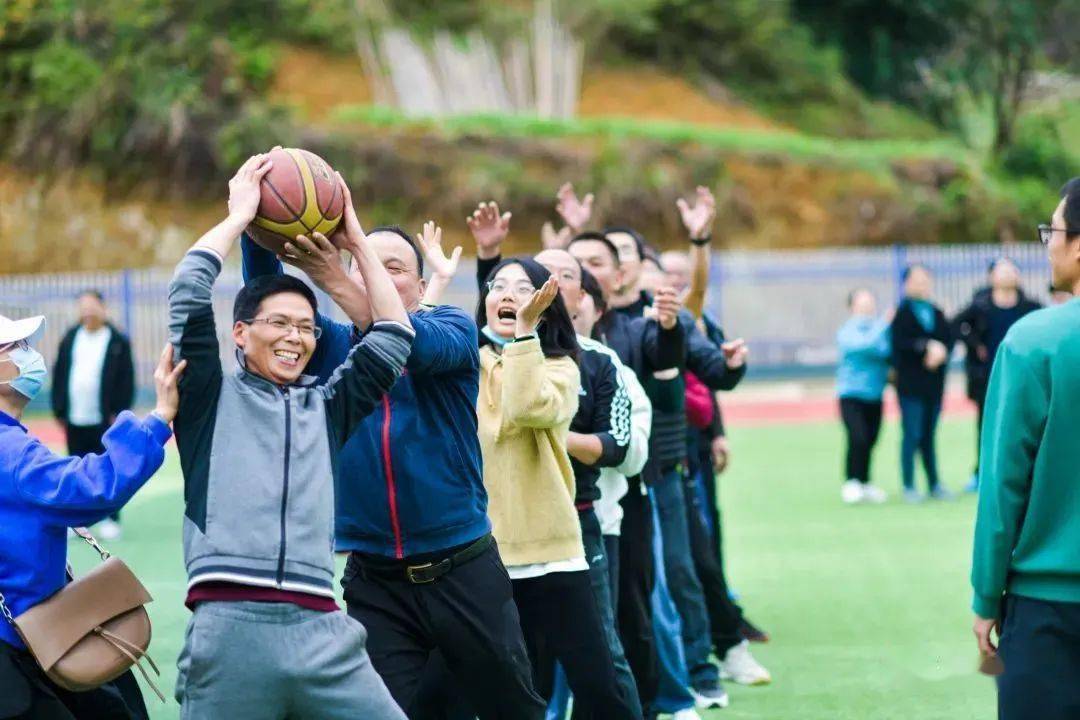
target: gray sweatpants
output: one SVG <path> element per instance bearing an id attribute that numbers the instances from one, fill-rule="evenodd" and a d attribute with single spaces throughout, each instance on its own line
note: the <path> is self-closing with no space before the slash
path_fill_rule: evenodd
<path id="1" fill-rule="evenodd" d="M 367 632 L 361 624 L 343 612 L 319 612 L 284 603 L 234 602 L 206 602 L 198 604 L 188 624 L 184 647 L 179 658 L 176 694 L 184 720 L 405 720 L 405 714 L 400 710 L 371 664 L 366 649 Z"/>

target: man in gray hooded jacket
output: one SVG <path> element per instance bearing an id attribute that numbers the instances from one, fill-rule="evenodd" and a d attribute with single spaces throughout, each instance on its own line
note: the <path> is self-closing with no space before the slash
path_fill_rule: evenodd
<path id="1" fill-rule="evenodd" d="M 333 591 L 334 459 L 341 444 L 395 382 L 407 360 L 414 332 L 391 280 L 365 239 L 352 207 L 346 207 L 343 230 L 334 238 L 354 255 L 369 292 L 375 324 L 323 386 L 303 373 L 320 333 L 315 323 L 316 301 L 313 291 L 298 278 L 283 275 L 256 279 L 241 290 L 235 301 L 232 335 L 237 347 L 237 368 L 230 374 L 222 370 L 212 303 L 212 287 L 234 242 L 254 217 L 260 200 L 260 181 L 272 165 L 264 154 L 248 159 L 230 183 L 229 216 L 203 236 L 179 263 L 169 290 L 170 338 L 177 360 L 188 360 L 174 427 L 185 481 L 184 554 L 189 581 L 186 605 L 193 610 L 179 664 L 176 694 L 184 720 L 291 718 L 336 720 L 350 718 L 405 718 L 372 666 L 365 649 L 366 630 L 337 607 Z"/>

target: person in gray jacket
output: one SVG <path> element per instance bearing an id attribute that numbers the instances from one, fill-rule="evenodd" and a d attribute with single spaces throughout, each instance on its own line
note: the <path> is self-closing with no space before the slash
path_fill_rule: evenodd
<path id="1" fill-rule="evenodd" d="M 176 694 L 184 720 L 405 718 L 366 655 L 366 629 L 336 606 L 333 589 L 334 457 L 345 440 L 400 376 L 415 334 L 389 276 L 364 238 L 352 207 L 345 208 L 344 229 L 334 239 L 353 253 L 368 289 L 374 324 L 323 386 L 303 373 L 320 334 L 315 322 L 316 299 L 311 288 L 297 278 L 285 275 L 260 278 L 243 287 L 235 299 L 232 335 L 237 347 L 237 368 L 229 374 L 222 370 L 212 303 L 212 289 L 226 256 L 258 210 L 261 180 L 272 165 L 264 154 L 249 158 L 230 183 L 229 216 L 203 236 L 179 263 L 169 289 L 170 339 L 177 359 L 187 361 L 174 428 L 185 482 L 184 553 L 188 579 L 187 606 L 193 610 L 180 659 Z"/>

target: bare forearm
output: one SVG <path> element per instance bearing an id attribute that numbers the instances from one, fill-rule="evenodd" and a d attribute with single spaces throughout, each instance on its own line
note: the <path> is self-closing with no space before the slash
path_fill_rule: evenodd
<path id="1" fill-rule="evenodd" d="M 372 311 L 366 294 L 353 282 L 345 277 L 326 284 L 321 287 L 344 312 L 356 327 L 363 329 L 369 327 L 372 321 Z"/>
<path id="2" fill-rule="evenodd" d="M 212 250 L 223 259 L 228 255 L 247 226 L 249 221 L 231 214 L 208 231 L 195 243 L 194 247 Z"/>
<path id="3" fill-rule="evenodd" d="M 391 320 L 411 327 L 406 310 L 388 273 L 371 247 L 365 242 L 360 242 L 353 250 L 357 265 L 365 284 L 372 322 Z"/>
<path id="4" fill-rule="evenodd" d="M 587 465 L 593 465 L 599 461 L 603 451 L 603 447 L 600 438 L 595 435 L 569 432 L 567 436 L 567 452 L 575 459 Z"/>
<path id="5" fill-rule="evenodd" d="M 684 306 L 698 319 L 702 316 L 709 277 L 711 258 L 708 245 L 692 244 L 689 251 L 690 271 L 690 285 Z"/>

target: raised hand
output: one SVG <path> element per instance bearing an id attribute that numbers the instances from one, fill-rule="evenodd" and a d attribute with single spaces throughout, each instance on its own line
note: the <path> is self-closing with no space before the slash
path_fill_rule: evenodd
<path id="1" fill-rule="evenodd" d="M 669 330 L 675 327 L 682 304 L 679 294 L 674 288 L 665 286 L 657 289 L 653 301 L 653 308 L 656 314 L 656 318 L 662 328 Z"/>
<path id="2" fill-rule="evenodd" d="M 594 197 L 592 193 L 587 194 L 583 200 L 579 200 L 572 184 L 567 182 L 558 189 L 556 210 L 573 233 L 580 233 L 591 219 L 593 207 Z"/>
<path id="3" fill-rule="evenodd" d="M 512 215 L 509 211 L 500 215 L 499 208 L 495 201 L 481 203 L 471 216 L 466 218 L 466 222 L 477 244 L 478 257 L 482 259 L 490 259 L 499 256 L 501 245 L 508 235 L 510 219 Z"/>
<path id="4" fill-rule="evenodd" d="M 154 377 L 156 396 L 156 404 L 154 413 L 167 423 L 171 423 L 175 418 L 179 404 L 178 381 L 187 365 L 187 360 L 182 360 L 174 366 L 173 361 L 173 348 L 171 344 L 166 344 L 159 358 L 159 362 L 154 373 Z"/>
<path id="5" fill-rule="evenodd" d="M 360 243 L 364 241 L 366 237 L 355 211 L 350 190 L 339 172 L 335 172 L 342 189 L 344 204 L 343 215 L 337 229 L 330 237 L 330 241 L 338 248 L 348 250 L 355 257 Z"/>
<path id="6" fill-rule="evenodd" d="M 707 187 L 697 186 L 696 194 L 692 205 L 682 198 L 678 199 L 676 203 L 683 223 L 688 232 L 691 239 L 703 239 L 710 236 L 716 215 L 716 203 L 713 194 Z"/>
<path id="7" fill-rule="evenodd" d="M 573 232 L 569 226 L 565 226 L 556 232 L 551 222 L 545 222 L 541 229 L 541 241 L 543 249 L 566 249 L 571 239 Z"/>
<path id="8" fill-rule="evenodd" d="M 727 367 L 733 370 L 737 369 L 745 365 L 749 350 L 743 338 L 739 338 L 722 344 L 721 349 L 724 355 Z"/>
<path id="9" fill-rule="evenodd" d="M 463 247 L 458 246 L 454 248 L 449 259 L 445 254 L 441 244 L 442 230 L 434 221 L 429 221 L 424 224 L 422 233 L 416 236 L 417 241 L 423 252 L 426 262 L 432 269 L 433 274 L 439 277 L 447 279 L 452 278 L 456 273 Z"/>
<path id="10" fill-rule="evenodd" d="M 342 262 L 339 248 L 320 233 L 314 233 L 311 237 L 300 235 L 294 241 L 286 242 L 282 253 L 278 258 L 304 271 L 314 283 L 327 292 L 334 281 L 344 280 L 346 276 Z"/>
<path id="11" fill-rule="evenodd" d="M 250 157 L 243 163 L 229 183 L 229 189 L 228 210 L 231 217 L 246 224 L 251 222 L 256 216 L 261 198 L 261 180 L 273 166 L 273 162 L 269 159 L 268 154 L 259 154 Z"/>
<path id="12" fill-rule="evenodd" d="M 541 316 L 553 302 L 559 291 L 558 280 L 552 275 L 540 289 L 536 290 L 528 300 L 518 308 L 516 316 L 516 327 L 515 332 L 517 337 L 522 337 L 533 333 Z"/>

